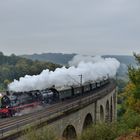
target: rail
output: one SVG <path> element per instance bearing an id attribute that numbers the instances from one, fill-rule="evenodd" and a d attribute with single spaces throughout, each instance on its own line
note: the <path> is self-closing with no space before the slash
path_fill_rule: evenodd
<path id="1" fill-rule="evenodd" d="M 99 90 L 95 93 L 91 95 L 91 94 L 85 97 L 80 97 L 82 98 L 66 103 L 68 104 L 61 103 L 61 104 L 59 107 L 57 104 L 47 109 L 47 108 L 38 112 L 34 112 L 34 113 L 19 117 L 7 120 L 6 122 L 0 122 L 0 140 L 6 140 L 13 136 L 22 135 L 20 134 L 26 130 L 28 126 L 36 127 L 34 126 L 40 126 L 45 123 L 47 122 L 47 124 L 53 122 L 61 116 L 62 117 L 68 113 L 70 113 L 78 109 L 80 109 L 92 103 L 101 98 L 102 98 L 115 89 L 116 85 L 112 82 L 106 87 L 105 87 L 101 90 Z"/>

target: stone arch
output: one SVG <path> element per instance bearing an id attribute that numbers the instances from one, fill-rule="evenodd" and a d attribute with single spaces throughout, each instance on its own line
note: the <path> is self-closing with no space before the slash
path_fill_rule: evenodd
<path id="1" fill-rule="evenodd" d="M 88 128 L 89 127 L 93 124 L 93 119 L 91 114 L 89 113 L 88 113 L 85 118 L 84 121 L 83 126 L 83 130 Z"/>
<path id="2" fill-rule="evenodd" d="M 106 106 L 106 116 L 105 121 L 107 121 L 108 123 L 109 119 L 109 101 L 107 99 Z"/>
<path id="3" fill-rule="evenodd" d="M 104 110 L 102 105 L 100 105 L 100 121 L 103 122 L 104 120 Z"/>
<path id="4" fill-rule="evenodd" d="M 73 125 L 68 125 L 65 129 L 62 136 L 64 140 L 75 140 L 77 136 L 76 131 L 76 130 Z"/>
<path id="5" fill-rule="evenodd" d="M 111 95 L 110 107 L 110 120 L 112 123 L 113 117 L 113 102 L 112 97 Z"/>

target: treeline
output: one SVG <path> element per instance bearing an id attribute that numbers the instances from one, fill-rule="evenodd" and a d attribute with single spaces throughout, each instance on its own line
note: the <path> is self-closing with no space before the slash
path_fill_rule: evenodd
<path id="1" fill-rule="evenodd" d="M 7 85 L 15 79 L 17 79 L 18 80 L 19 78 L 24 76 L 28 74 L 29 75 L 33 75 L 40 74 L 44 69 L 48 69 L 54 71 L 56 68 L 61 67 L 60 65 L 51 63 L 49 62 L 34 61 L 30 60 L 31 59 L 22 58 L 13 54 L 10 56 L 5 56 L 1 51 L 0 53 L 0 90 L 2 90 L 6 89 Z"/>

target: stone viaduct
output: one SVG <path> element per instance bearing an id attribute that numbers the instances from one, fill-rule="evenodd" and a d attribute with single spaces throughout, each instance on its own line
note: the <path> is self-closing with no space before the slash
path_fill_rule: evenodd
<path id="1" fill-rule="evenodd" d="M 58 120 L 50 124 L 49 127 L 52 127 L 54 131 L 59 137 L 63 137 L 67 139 L 72 139 L 76 137 L 81 134 L 83 130 L 89 126 L 89 125 L 94 124 L 97 122 L 104 122 L 108 121 L 111 122 L 115 120 L 117 115 L 116 110 L 117 96 L 116 87 L 114 87 L 111 91 L 107 91 L 108 93 L 103 97 L 94 101 L 94 102 L 78 110 L 67 115 L 61 119 Z"/>
<path id="2" fill-rule="evenodd" d="M 1 135 L 3 140 L 13 140 L 17 138 L 22 139 L 19 137 L 21 137 L 24 131 L 25 126 L 29 124 L 38 129 L 39 131 L 47 124 L 53 131 L 59 138 L 64 138 L 68 140 L 70 140 L 74 139 L 83 132 L 84 129 L 93 124 L 93 125 L 97 123 L 98 122 L 111 122 L 116 120 L 117 114 L 116 103 L 117 105 L 117 94 L 116 85 L 114 80 L 111 80 L 108 84 L 96 89 L 97 90 L 91 91 L 86 93 L 69 100 L 66 100 L 56 106 L 54 104 L 54 107 L 42 110 L 39 114 L 35 112 L 34 115 L 32 114 L 27 115 L 25 120 L 24 116 L 18 117 L 13 121 L 14 120 L 8 120 L 12 123 L 8 123 L 8 126 L 4 127 L 0 132 Z M 58 108 L 58 105 L 62 105 L 60 106 Z M 2 121 L 2 125 L 6 126 L 4 125 Z M 10 132 L 12 131 L 13 133 Z"/>

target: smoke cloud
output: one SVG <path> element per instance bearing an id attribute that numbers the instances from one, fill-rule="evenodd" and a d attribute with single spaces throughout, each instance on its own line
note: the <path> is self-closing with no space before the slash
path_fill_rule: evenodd
<path id="1" fill-rule="evenodd" d="M 54 71 L 49 71 L 48 69 L 44 70 L 38 75 L 31 76 L 29 75 L 24 76 L 26 77 L 22 77 L 18 80 L 14 80 L 10 85 L 9 83 L 9 90 L 18 92 L 21 91 L 39 90 L 43 89 L 48 88 L 54 85 L 57 87 L 61 87 L 65 86 L 76 85 L 80 83 L 80 76 L 82 73 L 83 78 L 83 82 L 93 81 L 108 75 L 113 78 L 116 74 L 117 70 L 118 69 L 120 65 L 119 61 L 114 58 L 103 58 L 99 56 L 94 57 L 88 56 L 76 55 L 69 63 L 70 67 L 68 68 L 64 67 L 60 68 L 58 68 Z"/>

